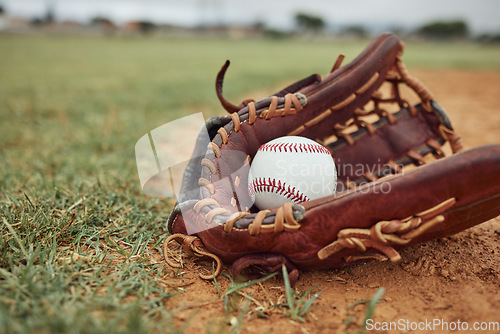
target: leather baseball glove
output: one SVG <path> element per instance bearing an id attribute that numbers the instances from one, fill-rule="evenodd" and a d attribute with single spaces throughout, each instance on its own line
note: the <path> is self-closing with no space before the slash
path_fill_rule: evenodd
<path id="1" fill-rule="evenodd" d="M 219 274 L 222 263 L 232 264 L 231 273 L 236 275 L 246 268 L 254 266 L 271 273 L 286 265 L 292 284 L 298 279 L 298 269 L 337 268 L 368 259 L 401 260 L 398 250 L 419 243 L 453 234 L 500 215 L 500 145 L 489 145 L 464 151 L 460 140 L 443 108 L 435 101 L 427 88 L 408 73 L 402 61 L 403 44 L 395 35 L 385 34 L 376 39 L 351 63 L 341 67 L 343 56 L 339 57 L 330 73 L 324 77 L 312 75 L 267 98 L 257 101 L 248 100 L 236 107 L 222 97 L 222 83 L 229 61 L 217 75 L 216 88 L 219 99 L 230 115 L 212 118 L 205 124 L 211 141 L 204 141 L 201 135 L 191 161 L 186 169 L 178 201 L 168 220 L 168 228 L 171 234 L 164 242 L 164 255 L 170 266 L 181 266 L 171 250 L 171 241 L 178 241 L 189 253 L 216 261 L 215 271 L 199 275 L 208 280 Z M 291 202 L 270 210 L 259 210 L 252 205 L 248 193 L 248 171 L 252 158 L 261 145 L 275 138 L 288 135 L 305 136 L 328 147 L 336 163 L 338 175 L 337 194 L 302 203 Z"/>

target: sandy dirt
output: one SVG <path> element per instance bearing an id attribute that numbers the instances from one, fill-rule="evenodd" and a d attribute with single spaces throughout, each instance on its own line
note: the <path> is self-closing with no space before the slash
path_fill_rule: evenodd
<path id="1" fill-rule="evenodd" d="M 283 279 L 278 276 L 258 285 L 242 290 L 245 296 L 236 294 L 229 298 L 225 312 L 224 300 L 214 284 L 198 278 L 194 269 L 195 263 L 188 259 L 181 278 L 170 272 L 165 275 L 165 281 L 172 286 L 179 286 L 185 291 L 166 301 L 166 307 L 177 311 L 175 320 L 178 325 L 189 321 L 188 333 L 222 332 L 228 333 L 235 329 L 236 318 L 241 309 L 246 310 L 240 333 L 354 333 L 360 330 L 367 304 L 360 303 L 350 308 L 351 304 L 371 298 L 382 286 L 386 290 L 371 319 L 380 327 L 392 321 L 400 326 L 394 330 L 367 330 L 367 333 L 499 333 L 500 330 L 472 330 L 475 323 L 500 321 L 500 217 L 497 218 L 450 237 L 411 247 L 401 252 L 403 260 L 398 264 L 374 261 L 344 269 L 313 271 L 302 272 L 296 288 L 299 293 L 317 286 L 314 292 L 323 291 L 320 296 L 312 305 L 303 322 L 285 317 Z M 461 134 L 467 148 L 500 142 L 500 72 L 478 72 L 434 70 L 414 70 L 410 73 L 426 84 L 438 102 L 447 110 L 457 132 Z M 229 288 L 230 280 L 222 274 L 217 281 L 222 292 Z M 433 323 L 440 321 L 448 322 L 448 326 L 425 327 L 413 331 L 411 326 L 424 326 Z M 465 330 L 465 323 L 470 330 L 452 331 L 454 325 Z"/>

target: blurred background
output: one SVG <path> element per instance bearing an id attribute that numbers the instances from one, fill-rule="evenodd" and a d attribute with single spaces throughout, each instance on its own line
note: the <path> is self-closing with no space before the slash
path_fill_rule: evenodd
<path id="1" fill-rule="evenodd" d="M 307 33 L 316 36 L 338 36 L 363 37 L 389 30 L 402 34 L 430 38 L 464 38 L 500 42 L 500 3 L 495 0 L 461 1 L 445 0 L 426 0 L 403 3 L 397 0 L 372 1 L 368 0 L 344 1 L 311 0 L 306 2 L 298 0 L 255 0 L 251 1 L 235 0 L 146 0 L 142 1 L 130 0 L 0 0 L 0 31 L 23 32 L 38 30 L 57 32 L 90 34 L 94 33 L 119 34 L 149 33 L 160 34 L 205 34 L 235 37 L 262 36 L 281 37 Z"/>

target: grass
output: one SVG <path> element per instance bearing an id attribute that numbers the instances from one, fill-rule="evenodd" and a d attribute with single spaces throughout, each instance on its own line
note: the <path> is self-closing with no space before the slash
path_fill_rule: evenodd
<path id="1" fill-rule="evenodd" d="M 339 53 L 345 53 L 348 62 L 365 47 L 367 41 L 245 40 L 208 39 L 44 36 L 0 35 L 0 333 L 101 333 L 162 332 L 166 328 L 174 328 L 175 309 L 165 306 L 171 296 L 180 291 L 168 287 L 161 279 L 166 269 L 160 257 L 160 243 L 168 235 L 164 223 L 174 200 L 145 197 L 140 189 L 134 155 L 134 143 L 149 131 L 179 117 L 202 111 L 206 117 L 223 114 L 214 93 L 215 74 L 226 59 L 232 60 L 224 89 L 226 97 L 235 103 L 249 97 L 260 98 L 312 73 L 326 74 Z M 500 48 L 472 45 L 407 43 L 405 57 L 410 70 L 416 67 L 500 70 Z M 297 304 L 296 296 L 289 295 L 288 307 L 297 307 L 296 317 L 311 303 Z"/>
<path id="2" fill-rule="evenodd" d="M 313 302 L 321 295 L 321 291 L 316 293 L 306 300 L 307 296 L 317 287 L 314 287 L 304 292 L 299 295 L 292 289 L 289 279 L 287 270 L 284 264 L 282 267 L 282 271 L 285 288 L 285 293 L 287 302 L 287 306 L 289 310 L 287 313 L 287 316 L 294 320 L 298 320 L 304 322 L 303 316 L 308 312 Z"/>
<path id="3" fill-rule="evenodd" d="M 357 332 L 358 334 L 362 334 L 366 333 L 367 321 L 372 319 L 376 307 L 379 302 L 381 302 L 381 298 L 385 291 L 384 287 L 378 289 L 371 299 L 361 300 L 354 303 L 347 307 L 347 310 L 351 310 L 358 305 L 365 305 L 365 310 L 364 317 L 361 323 L 360 328 Z M 357 316 L 353 315 L 346 318 L 343 324 L 347 327 L 352 324 Z M 350 333 L 347 331 L 346 329 L 346 333 Z"/>

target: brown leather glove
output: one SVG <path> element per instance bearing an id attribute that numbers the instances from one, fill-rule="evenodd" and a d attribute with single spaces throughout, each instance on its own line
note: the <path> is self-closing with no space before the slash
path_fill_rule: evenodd
<path id="1" fill-rule="evenodd" d="M 177 204 L 167 221 L 171 235 L 165 242 L 164 253 L 169 264 L 179 266 L 168 254 L 169 243 L 175 239 L 190 253 L 218 261 L 215 272 L 200 276 L 209 279 L 219 273 L 222 262 L 232 264 L 232 274 L 236 275 L 245 268 L 255 265 L 269 272 L 280 270 L 283 263 L 287 267 L 292 283 L 298 279 L 298 269 L 335 268 L 371 258 L 399 261 L 398 249 L 455 233 L 500 215 L 500 145 L 489 145 L 462 152 L 460 137 L 456 134 L 446 114 L 423 85 L 409 75 L 401 60 L 403 45 L 395 35 L 386 34 L 379 37 L 349 64 L 341 67 L 342 55 L 336 62 L 330 74 L 324 77 L 313 75 L 268 98 L 255 102 L 250 100 L 237 107 L 222 98 L 222 81 L 229 62 L 220 70 L 216 83 L 218 96 L 230 115 L 213 118 L 206 123 L 211 142 L 198 141 L 194 157 L 186 170 Z M 278 208 L 260 211 L 252 205 L 247 192 L 247 176 L 251 160 L 261 145 L 275 138 L 288 135 L 304 136 L 325 145 L 331 152 L 337 166 L 338 185 L 336 194 L 300 204 L 288 203 Z"/>

